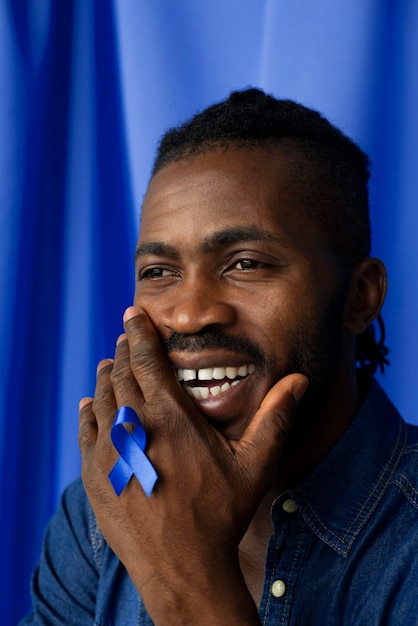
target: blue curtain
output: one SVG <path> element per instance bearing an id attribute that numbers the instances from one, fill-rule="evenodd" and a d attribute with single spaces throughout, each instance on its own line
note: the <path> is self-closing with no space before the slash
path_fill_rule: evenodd
<path id="1" fill-rule="evenodd" d="M 389 269 L 389 294 L 384 310 L 391 365 L 381 381 L 408 421 L 418 423 L 417 347 L 418 343 L 418 249 L 415 242 L 417 230 L 418 163 L 418 3 L 413 0 L 252 0 L 154 0 L 148 3 L 135 0 L 3 0 L 0 4 L 0 456 L 0 540 L 5 583 L 1 589 L 2 624 L 14 625 L 29 606 L 28 579 L 40 552 L 42 532 L 64 486 L 80 473 L 76 423 L 79 397 L 93 394 L 96 361 L 112 355 L 124 308 L 132 302 L 133 282 L 132 258 L 138 229 L 138 218 L 156 140 L 164 130 L 236 88 L 254 85 L 319 109 L 368 151 L 374 164 L 371 194 L 375 254 L 383 257 Z"/>

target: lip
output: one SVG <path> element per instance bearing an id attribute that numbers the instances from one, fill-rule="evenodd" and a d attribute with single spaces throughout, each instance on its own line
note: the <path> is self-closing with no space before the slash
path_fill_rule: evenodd
<path id="1" fill-rule="evenodd" d="M 205 419 L 225 437 L 232 440 L 238 440 L 241 436 L 257 410 L 267 390 L 264 382 L 260 385 L 259 369 L 256 365 L 256 370 L 240 380 L 240 383 L 214 397 L 212 396 L 206 399 L 198 399 L 191 396 L 184 388 L 183 391 Z M 249 355 L 242 353 L 233 353 L 220 349 L 195 352 L 169 352 L 168 357 L 173 369 L 190 369 L 195 370 L 219 367 L 232 367 L 239 368 L 244 365 L 249 365 L 253 363 L 253 358 Z M 207 381 L 197 381 L 191 384 L 206 386 L 221 384 L 225 381 L 212 380 L 209 384 Z M 182 387 L 186 384 L 178 382 Z"/>
<path id="2" fill-rule="evenodd" d="M 232 440 L 239 440 L 256 411 L 259 406 L 255 403 L 254 382 L 254 374 L 250 374 L 246 378 L 242 379 L 238 385 L 232 387 L 228 390 L 214 397 L 199 400 L 191 396 L 185 391 L 198 410 L 212 426 L 216 429 L 226 438 Z"/>
<path id="3" fill-rule="evenodd" d="M 239 384 L 232 386 L 227 390 L 215 396 L 210 396 L 206 399 L 198 399 L 192 396 L 184 388 L 183 391 L 207 421 L 222 434 L 227 438 L 232 439 L 239 439 L 257 410 L 264 394 L 265 390 L 258 389 L 256 384 L 257 376 L 253 373 L 240 380 Z"/>
<path id="4" fill-rule="evenodd" d="M 174 369 L 202 369 L 218 367 L 238 367 L 252 363 L 252 358 L 248 355 L 232 353 L 216 349 L 216 352 L 212 351 L 195 353 L 191 352 L 170 352 L 168 355 L 169 361 Z"/>

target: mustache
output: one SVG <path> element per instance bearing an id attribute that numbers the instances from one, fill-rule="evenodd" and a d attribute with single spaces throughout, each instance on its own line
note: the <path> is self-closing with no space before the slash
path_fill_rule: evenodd
<path id="1" fill-rule="evenodd" d="M 191 335 L 184 335 L 173 332 L 168 339 L 164 341 L 164 346 L 168 354 L 175 351 L 190 352 L 199 352 L 204 350 L 218 348 L 226 350 L 230 352 L 237 353 L 249 358 L 251 362 L 258 366 L 263 366 L 267 363 L 263 352 L 259 346 L 253 342 L 248 340 L 245 336 L 235 336 L 213 329 L 204 329 L 198 333 Z"/>

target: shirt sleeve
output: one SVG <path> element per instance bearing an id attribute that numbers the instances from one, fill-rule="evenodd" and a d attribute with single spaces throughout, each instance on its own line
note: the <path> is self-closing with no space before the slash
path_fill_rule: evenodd
<path id="1" fill-rule="evenodd" d="M 95 624 L 96 601 L 103 539 L 80 479 L 64 491 L 59 507 L 49 524 L 44 537 L 42 554 L 31 583 L 31 588 L 33 607 L 32 612 L 20 621 L 20 626 L 52 626 L 65 624 L 69 626 L 86 626 Z"/>

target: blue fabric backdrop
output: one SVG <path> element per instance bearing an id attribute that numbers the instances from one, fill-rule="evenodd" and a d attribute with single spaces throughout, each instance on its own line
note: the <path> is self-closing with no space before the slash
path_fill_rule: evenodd
<path id="1" fill-rule="evenodd" d="M 249 0 L 155 0 L 148 2 L 137 0 L 1 0 L 0 5 L 0 433 L 0 534 L 3 573 L 7 582 L 1 590 L 2 623 L 13 626 L 29 606 L 28 579 L 40 552 L 42 532 L 64 486 L 78 475 L 77 418 L 79 397 L 92 394 L 97 360 L 112 355 L 124 308 L 131 302 L 133 290 L 132 256 L 137 235 L 138 216 L 156 140 L 166 128 L 237 88 L 255 84 L 282 97 L 290 97 L 322 111 L 369 152 L 374 164 L 371 190 L 375 253 L 385 259 L 389 272 L 389 295 L 384 311 L 392 365 L 381 381 L 408 420 L 418 423 L 417 347 L 418 296 L 417 203 L 418 187 L 418 3 L 414 0 Z"/>

